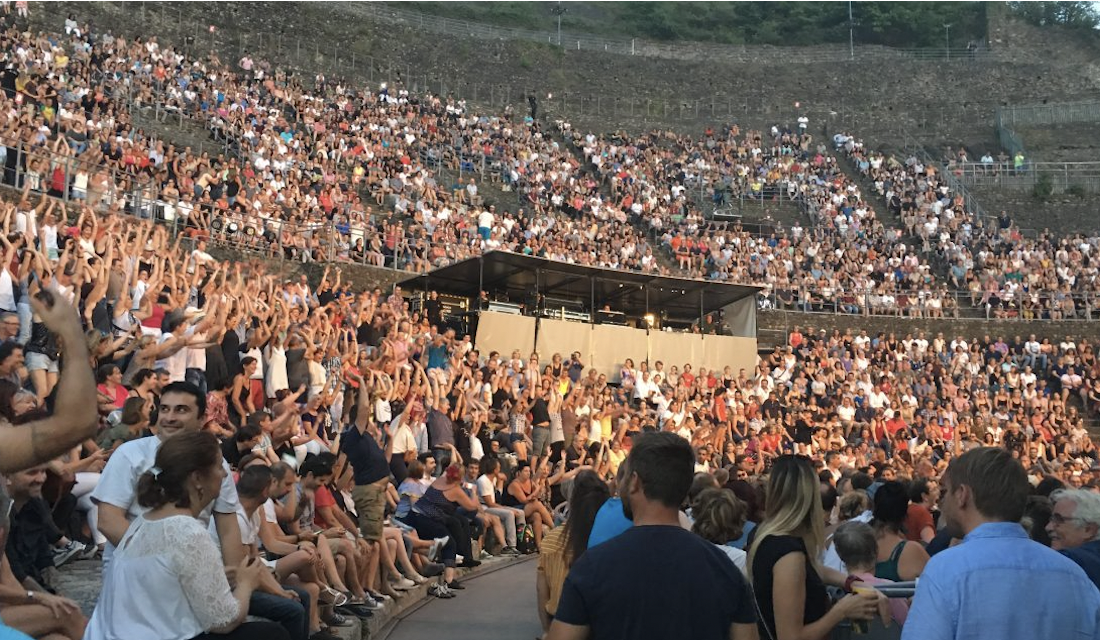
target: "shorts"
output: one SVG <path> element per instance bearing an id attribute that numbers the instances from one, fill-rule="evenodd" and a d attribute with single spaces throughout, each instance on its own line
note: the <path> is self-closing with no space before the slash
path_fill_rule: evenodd
<path id="1" fill-rule="evenodd" d="M 27 352 L 25 355 L 25 363 L 28 371 L 44 370 L 50 373 L 59 373 L 59 364 L 58 360 L 49 358 L 47 355 L 36 352 Z"/>
<path id="2" fill-rule="evenodd" d="M 542 457 L 546 451 L 550 441 L 550 434 L 551 430 L 549 426 L 542 427 L 538 426 L 534 426 L 532 430 L 532 449 L 529 455 L 536 458 Z"/>
<path id="3" fill-rule="evenodd" d="M 384 517 L 386 502 L 385 493 L 389 478 L 370 485 L 356 485 L 352 491 L 352 495 L 358 517 L 360 530 L 365 540 L 375 542 L 379 541 L 383 538 Z"/>

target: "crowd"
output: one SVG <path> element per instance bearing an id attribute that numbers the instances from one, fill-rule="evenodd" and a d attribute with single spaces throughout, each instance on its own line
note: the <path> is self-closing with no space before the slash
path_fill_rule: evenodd
<path id="1" fill-rule="evenodd" d="M 730 126 L 692 137 L 659 130 L 640 136 L 582 134 L 560 119 L 550 126 L 510 110 L 487 114 L 455 98 L 415 94 L 397 87 L 364 88 L 320 75 L 307 79 L 247 55 L 233 64 L 212 55 L 194 58 L 154 38 L 125 40 L 78 26 L 61 35 L 9 30 L 2 141 L 6 150 L 6 182 L 99 205 L 123 200 L 130 211 L 188 228 L 190 233 L 307 261 L 346 261 L 424 271 L 496 248 L 581 264 L 769 285 L 766 305 L 815 311 L 937 317 L 969 312 L 1004 318 L 1082 318 L 1090 314 L 1097 284 L 1091 257 L 1097 237 L 1026 236 L 1007 216 L 986 221 L 971 214 L 934 168 L 913 157 L 902 160 L 869 150 L 848 132 L 816 142 L 806 126 L 755 131 Z M 708 218 L 707 209 L 738 197 L 799 201 L 813 222 L 755 232 Z M 212 151 L 177 148 L 133 125 L 134 114 L 155 112 L 198 122 L 225 143 Z M 517 208 L 485 204 L 478 179 L 518 196 Z M 866 195 L 838 163 L 844 156 L 875 190 Z"/>
<path id="2" fill-rule="evenodd" d="M 688 628 L 740 638 L 822 637 L 843 620 L 882 614 L 914 638 L 955 637 L 1003 628 L 1002 638 L 1032 628 L 1010 615 L 995 623 L 981 610 L 955 614 L 963 569 L 936 556 L 963 557 L 983 537 L 1050 566 L 1063 586 L 1041 604 L 1097 609 L 1100 460 L 1086 424 L 1100 409 L 1100 364 L 1088 339 L 795 331 L 752 371 L 694 369 L 691 363 L 631 361 L 611 373 L 588 367 L 570 344 L 551 354 L 487 353 L 444 322 L 437 304 L 416 312 L 400 291 L 353 291 L 338 265 L 343 259 L 426 269 L 493 247 L 600 266 L 663 271 L 655 252 L 667 245 L 681 270 L 706 278 L 756 281 L 842 300 L 859 291 L 895 310 L 902 291 L 927 290 L 921 313 L 948 314 L 944 285 L 924 256 L 979 260 L 958 277 L 1004 311 L 1004 287 L 1089 291 L 1086 239 L 1025 241 L 1009 224 L 990 229 L 969 218 L 926 166 L 889 161 L 843 136 L 834 140 L 899 211 L 907 230 L 889 230 L 854 184 L 806 132 L 709 131 L 701 140 L 658 133 L 633 139 L 545 131 L 531 118 L 477 115 L 460 101 L 354 88 L 318 76 L 310 87 L 261 61 L 193 60 L 152 38 L 133 42 L 93 33 L 73 20 L 62 36 L 7 30 L 0 114 L 8 192 L 0 206 L 0 471 L 4 472 L 0 621 L 33 638 L 328 638 L 351 617 L 367 618 L 421 583 L 437 598 L 462 597 L 459 570 L 491 557 L 540 552 L 539 614 L 550 637 L 666 637 Z M 798 197 L 814 212 L 816 225 L 760 238 L 736 229 L 708 234 L 686 187 L 701 182 L 719 199 L 733 195 Z M 128 110 L 156 103 L 205 121 L 240 152 L 237 158 L 177 149 L 134 128 Z M 319 280 L 287 279 L 256 262 L 219 262 L 206 243 L 229 240 L 304 260 L 333 263 Z M 485 161 L 524 206 L 512 214 L 483 205 L 477 183 L 440 185 L 439 166 Z M 90 620 L 52 584 L 57 567 L 102 556 L 104 587 Z M 911 610 L 863 591 L 829 608 L 825 588 L 918 578 L 938 587 L 918 591 Z M 1096 625 L 1077 613 L 1038 635 L 1096 637 Z M 687 627 L 648 623 L 653 612 L 707 611 Z M 657 547 L 668 551 L 659 568 L 635 559 Z M 696 583 L 684 579 L 698 562 L 712 563 Z M 626 598 L 643 584 L 665 584 L 639 599 Z M 901 243 L 902 233 L 921 238 L 931 252 Z M 1017 598 L 1006 578 L 1000 603 Z"/>

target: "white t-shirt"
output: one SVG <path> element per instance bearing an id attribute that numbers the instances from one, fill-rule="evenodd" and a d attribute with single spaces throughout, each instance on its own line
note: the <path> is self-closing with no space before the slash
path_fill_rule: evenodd
<path id="1" fill-rule="evenodd" d="M 483 474 L 477 480 L 477 494 L 483 503 L 485 496 L 493 496 L 495 501 L 495 487 L 493 482 L 487 475 Z"/>
<path id="2" fill-rule="evenodd" d="M 407 424 L 403 423 L 397 427 L 397 432 L 393 434 L 394 442 L 392 450 L 393 454 L 403 454 L 408 451 L 417 451 L 417 444 L 411 430 Z"/>
<path id="3" fill-rule="evenodd" d="M 494 220 L 493 214 L 487 210 L 483 210 L 478 217 L 478 223 L 480 228 L 491 228 Z"/>
<path id="4" fill-rule="evenodd" d="M 156 367 L 165 369 L 170 375 L 170 382 L 177 382 L 185 380 L 189 348 L 183 348 L 171 355 L 161 359 L 156 362 Z M 194 326 L 187 328 L 183 336 L 183 340 L 188 340 L 194 335 Z M 160 336 L 158 340 L 158 344 L 162 344 L 168 341 L 172 337 L 172 333 L 165 333 Z"/>
<path id="5" fill-rule="evenodd" d="M 132 521 L 148 510 L 139 505 L 136 499 L 136 487 L 140 476 L 153 467 L 161 441 L 157 436 L 149 436 L 124 443 L 111 455 L 91 496 L 94 503 L 106 503 L 126 510 L 127 518 Z M 222 482 L 218 498 L 204 509 L 199 518 L 206 525 L 214 512 L 226 514 L 236 513 L 240 505 L 230 466 L 222 459 L 222 465 L 227 475 Z M 108 540 L 104 556 L 105 563 L 115 548 Z"/>
<path id="6" fill-rule="evenodd" d="M 722 552 L 726 554 L 736 567 L 740 570 L 742 574 L 747 576 L 747 554 L 745 550 L 727 545 L 716 545 Z"/>
<path id="7" fill-rule="evenodd" d="M 240 528 L 242 544 L 247 546 L 259 543 L 260 535 L 260 531 L 263 506 L 255 510 L 250 517 L 245 513 L 243 505 L 239 505 L 237 512 L 238 527 Z M 208 531 L 216 542 L 218 539 L 218 534 L 213 519 L 208 526 Z"/>

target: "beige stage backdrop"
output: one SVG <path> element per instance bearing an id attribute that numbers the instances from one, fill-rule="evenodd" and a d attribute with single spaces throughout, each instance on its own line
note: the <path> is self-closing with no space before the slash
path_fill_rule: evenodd
<path id="1" fill-rule="evenodd" d="M 648 358 L 648 342 L 645 330 L 612 325 L 595 325 L 593 333 L 592 354 L 590 361 L 586 363 L 607 375 L 609 381 L 618 383 L 622 365 L 627 358 L 631 358 L 636 366 Z"/>
<path id="2" fill-rule="evenodd" d="M 566 360 L 573 351 L 580 351 L 582 363 L 590 367 L 592 347 L 592 324 L 540 318 L 536 346 L 536 350 L 540 353 L 540 363 L 550 363 L 553 353 L 560 353 Z"/>
<path id="3" fill-rule="evenodd" d="M 528 357 L 535 345 L 536 319 L 531 317 L 485 311 L 479 312 L 476 339 L 476 344 L 482 356 L 486 358 L 491 351 L 498 351 L 504 359 L 509 358 L 513 350 L 519 349 L 524 359 Z"/>
<path id="4" fill-rule="evenodd" d="M 757 358 L 757 340 L 753 338 L 712 335 L 708 335 L 703 337 L 703 350 L 701 355 L 696 351 L 698 366 L 704 366 L 709 369 L 723 370 L 725 366 L 731 367 L 732 373 L 736 376 L 740 369 L 745 369 L 747 375 L 751 378 L 755 370 Z"/>
<path id="5" fill-rule="evenodd" d="M 691 363 L 694 370 L 701 366 L 700 361 L 704 350 L 703 335 L 654 331 L 649 335 L 650 355 L 650 362 L 662 361 L 667 372 L 673 365 L 682 370 L 684 363 Z"/>
<path id="6" fill-rule="evenodd" d="M 533 349 L 539 352 L 541 362 L 549 363 L 553 353 L 560 353 L 566 358 L 572 351 L 579 351 L 586 366 L 606 375 L 611 382 L 618 382 L 620 370 L 626 358 L 631 358 L 636 365 L 647 358 L 651 363 L 662 360 L 667 370 L 674 365 L 681 369 L 685 363 L 691 363 L 694 369 L 701 367 L 720 371 L 729 365 L 735 375 L 742 367 L 751 375 L 755 367 L 757 342 L 755 338 L 659 332 L 612 325 L 596 325 L 543 318 L 538 320 L 537 342 L 534 318 L 490 312 L 480 312 L 476 340 L 483 356 L 495 350 L 507 358 L 514 349 L 519 349 L 525 359 Z"/>

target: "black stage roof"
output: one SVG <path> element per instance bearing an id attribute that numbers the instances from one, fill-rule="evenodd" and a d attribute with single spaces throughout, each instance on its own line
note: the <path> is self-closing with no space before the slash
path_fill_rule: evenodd
<path id="1" fill-rule="evenodd" d="M 750 284 L 733 284 L 675 277 L 658 276 L 636 272 L 578 265 L 537 257 L 502 251 L 491 251 L 479 257 L 467 259 L 403 281 L 399 284 L 407 289 L 431 290 L 474 298 L 483 290 L 492 295 L 504 294 L 515 302 L 523 302 L 537 292 L 547 297 L 577 300 L 587 309 L 602 309 L 604 304 L 631 317 L 640 317 L 649 312 L 664 312 L 669 319 L 697 319 L 759 292 L 764 287 Z"/>

